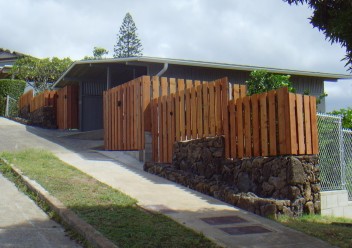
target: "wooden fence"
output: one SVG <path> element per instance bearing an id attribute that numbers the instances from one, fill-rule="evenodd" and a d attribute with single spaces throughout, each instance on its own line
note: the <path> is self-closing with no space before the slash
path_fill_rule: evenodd
<path id="1" fill-rule="evenodd" d="M 316 98 L 312 96 L 305 96 L 298 94 L 289 93 L 287 88 L 282 88 L 278 90 L 273 90 L 266 93 L 243 97 L 229 102 L 229 124 L 228 132 L 224 131 L 226 149 L 225 156 L 229 158 L 238 158 L 258 156 L 272 156 L 292 154 L 292 155 L 307 154 L 318 154 L 318 148 L 317 126 L 316 111 Z"/>
<path id="2" fill-rule="evenodd" d="M 21 110 L 26 107 L 28 108 L 28 112 L 30 108 L 30 104 L 33 98 L 33 94 L 34 96 L 33 90 L 30 90 L 28 91 L 22 95 L 20 96 L 19 101 L 19 109 Z"/>
<path id="3" fill-rule="evenodd" d="M 190 108 L 191 104 L 198 104 L 190 101 L 198 98 L 192 98 L 193 94 L 197 94 L 196 88 L 202 85 L 201 81 L 197 81 L 160 77 L 155 77 L 143 76 L 129 82 L 105 91 L 103 99 L 104 107 L 104 128 L 105 150 L 140 150 L 144 149 L 144 131 L 152 131 L 152 118 L 156 117 L 151 110 L 151 102 L 156 98 L 181 93 L 185 95 L 179 98 L 184 100 L 181 102 Z M 221 88 L 220 80 L 212 87 L 213 91 L 210 90 L 212 95 L 206 96 L 212 99 L 216 97 L 217 101 L 221 101 L 220 89 L 216 91 L 216 87 Z M 241 91 L 245 92 L 244 86 L 231 88 L 232 96 L 237 96 Z M 184 135 L 190 138 L 192 134 L 192 128 L 181 125 Z M 218 121 L 214 127 L 219 129 L 218 132 L 222 129 L 222 122 Z M 185 121 L 191 118 L 196 118 L 186 115 L 182 115 Z M 214 105 L 208 107 L 212 108 L 211 113 L 215 111 Z M 153 145 L 156 146 L 156 144 L 153 140 Z M 198 124 L 201 125 L 200 118 Z M 213 121 L 216 118 L 211 117 Z"/>
<path id="4" fill-rule="evenodd" d="M 230 84 L 226 78 L 221 79 L 210 82 L 159 77 L 152 77 L 144 76 L 104 92 L 104 133 L 106 150 L 144 150 L 144 131 L 152 131 L 152 155 L 155 162 L 169 163 L 172 159 L 172 151 L 174 142 L 221 135 L 225 136 L 225 157 L 230 158 L 239 158 L 257 156 L 268 156 L 306 154 L 317 154 L 318 150 L 315 97 L 289 93 L 286 88 L 246 97 L 246 87 L 242 85 Z"/>
<path id="5" fill-rule="evenodd" d="M 287 88 L 270 91 L 266 93 L 246 96 L 246 90 L 244 86 L 229 84 L 225 78 L 214 82 L 196 83 L 191 89 L 182 90 L 168 96 L 160 97 L 152 101 L 152 110 L 153 160 L 157 162 L 168 163 L 172 162 L 173 146 L 174 142 L 201 138 L 206 137 L 224 135 L 225 139 L 225 158 L 240 158 L 258 156 L 266 156 L 310 154 L 318 154 L 316 111 L 316 98 L 312 96 L 305 96 L 297 94 L 289 93 Z"/>
<path id="6" fill-rule="evenodd" d="M 173 145 L 175 141 L 181 141 L 213 136 L 222 135 L 228 127 L 224 125 L 227 121 L 228 116 L 227 111 L 228 99 L 236 99 L 246 94 L 246 89 L 244 85 L 233 85 L 229 84 L 226 77 L 212 82 L 202 81 L 204 82 L 187 80 L 186 87 L 182 80 L 178 83 L 178 90 L 170 95 L 157 98 L 152 101 L 152 138 L 153 160 L 157 162 L 170 162 L 172 158 Z"/>
<path id="7" fill-rule="evenodd" d="M 34 111 L 43 107 L 50 106 L 56 107 L 56 103 L 57 93 L 56 91 L 45 91 L 41 93 L 32 98 L 32 99 L 30 103 L 30 112 L 34 112 Z"/>
<path id="8" fill-rule="evenodd" d="M 150 82 L 149 77 L 140 77 L 122 85 L 120 85 L 104 92 L 103 102 L 104 114 L 104 132 L 105 150 L 144 150 L 144 141 L 145 119 L 148 119 L 145 112 L 148 104 L 145 100 L 150 99 Z"/>
<path id="9" fill-rule="evenodd" d="M 78 96 L 79 90 L 78 86 L 76 86 L 70 85 L 60 89 L 57 92 L 57 125 L 59 129 L 76 129 L 79 127 L 78 114 L 79 109 L 78 104 Z"/>

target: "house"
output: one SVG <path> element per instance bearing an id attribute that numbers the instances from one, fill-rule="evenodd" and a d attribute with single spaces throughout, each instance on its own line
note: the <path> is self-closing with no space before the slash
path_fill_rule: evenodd
<path id="1" fill-rule="evenodd" d="M 224 77 L 227 77 L 231 83 L 244 84 L 249 78 L 250 72 L 254 70 L 266 70 L 272 73 L 291 75 L 291 80 L 298 93 L 303 93 L 308 90 L 311 95 L 320 96 L 324 91 L 324 81 L 332 81 L 336 82 L 339 79 L 350 78 L 350 75 L 326 73 L 292 70 L 260 67 L 243 65 L 220 63 L 175 59 L 148 57 L 143 56 L 141 57 L 117 58 L 110 59 L 77 61 L 72 64 L 55 83 L 54 87 L 61 88 L 67 85 L 75 85 L 79 86 L 79 129 L 82 131 L 94 130 L 103 128 L 103 91 L 124 83 L 133 79 L 144 75 L 153 76 L 160 76 L 172 78 L 180 78 L 196 80 L 209 81 Z M 318 106 L 318 111 L 325 112 L 325 103 L 324 100 Z"/>
<path id="2" fill-rule="evenodd" d="M 0 48 L 0 79 L 7 78 L 9 77 L 9 73 L 12 67 L 12 66 L 16 61 L 18 59 L 23 56 L 25 55 L 17 52 L 11 52 L 11 51 Z"/>

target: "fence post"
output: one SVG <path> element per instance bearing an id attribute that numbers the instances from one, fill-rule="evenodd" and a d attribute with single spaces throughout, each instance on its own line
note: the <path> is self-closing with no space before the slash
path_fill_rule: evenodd
<path id="1" fill-rule="evenodd" d="M 8 117 L 9 115 L 9 109 L 10 97 L 8 94 L 6 97 L 6 103 L 5 116 Z"/>

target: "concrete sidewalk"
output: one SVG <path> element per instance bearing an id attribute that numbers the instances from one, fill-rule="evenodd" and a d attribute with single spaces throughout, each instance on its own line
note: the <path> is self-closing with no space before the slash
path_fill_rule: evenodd
<path id="1" fill-rule="evenodd" d="M 21 192 L 19 192 L 15 185 L 9 181 L 0 174 L 0 187 L 1 191 L 0 196 L 0 247 L 56 247 L 60 248 L 69 247 L 81 247 L 74 241 L 69 238 L 65 233 L 63 228 L 55 222 L 50 219 L 34 202 Z"/>
<path id="2" fill-rule="evenodd" d="M 75 139 L 65 138 L 63 133 L 59 131 L 47 130 L 24 126 L 5 119 L 0 118 L 0 140 L 5 141 L 8 148 L 14 150 L 26 148 L 26 142 L 31 142 L 31 146 L 50 150 L 62 160 L 72 165 L 100 181 L 109 185 L 137 199 L 140 206 L 153 211 L 158 211 L 170 217 L 180 223 L 205 235 L 219 244 L 226 247 L 295 247 L 299 246 L 306 247 L 331 247 L 322 241 L 285 227 L 273 221 L 244 211 L 212 198 L 143 171 L 141 163 L 122 152 L 112 152 L 100 151 L 95 148 L 102 145 L 101 141 L 82 141 Z"/>

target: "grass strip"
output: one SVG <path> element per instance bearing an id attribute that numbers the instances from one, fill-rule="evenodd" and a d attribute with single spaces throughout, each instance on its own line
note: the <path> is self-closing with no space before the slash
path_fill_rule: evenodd
<path id="1" fill-rule="evenodd" d="M 47 204 L 47 202 L 42 200 L 39 195 L 28 188 L 26 184 L 18 174 L 14 172 L 12 168 L 8 165 L 0 160 L 0 172 L 5 177 L 15 184 L 20 191 L 24 193 L 38 205 L 51 219 L 64 226 L 66 235 L 67 235 L 78 243 L 84 247 L 91 247 L 89 243 L 85 239 L 85 238 L 78 233 L 64 222 L 61 218 L 56 212 L 51 209 L 50 205 Z"/>
<path id="2" fill-rule="evenodd" d="M 291 228 L 305 233 L 323 240 L 335 246 L 345 248 L 352 247 L 352 228 L 348 223 L 352 223 L 352 219 L 337 217 L 330 216 L 312 215 L 305 215 L 298 218 L 291 218 L 286 216 L 282 216 L 278 218 L 279 222 Z M 345 225 L 342 224 L 345 223 Z"/>
<path id="3" fill-rule="evenodd" d="M 46 190 L 61 201 L 65 206 L 73 211 L 80 217 L 113 242 L 120 247 L 218 247 L 203 235 L 195 232 L 160 214 L 153 214 L 143 211 L 136 206 L 136 200 L 102 183 L 60 160 L 51 153 L 43 150 L 31 149 L 14 153 L 12 152 L 2 152 L 0 156 L 17 166 L 25 175 L 41 184 Z M 0 166 L 0 170 L 3 170 L 4 166 Z"/>

